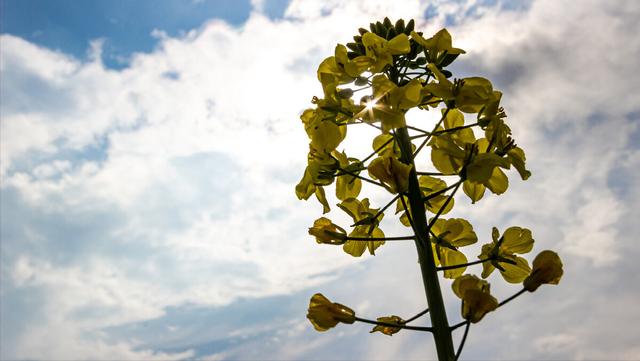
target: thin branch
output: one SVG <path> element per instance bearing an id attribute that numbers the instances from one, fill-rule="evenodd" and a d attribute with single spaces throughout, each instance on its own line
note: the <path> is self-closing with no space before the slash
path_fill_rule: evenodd
<path id="1" fill-rule="evenodd" d="M 412 330 L 432 332 L 432 328 L 430 327 L 416 326 L 409 326 L 401 324 L 390 323 L 365 319 L 359 317 L 355 317 L 355 320 L 361 322 L 376 325 L 388 327 L 398 328 Z"/>
<path id="2" fill-rule="evenodd" d="M 351 122 L 338 124 L 340 126 L 347 125 L 364 124 L 371 126 L 379 130 L 381 130 L 381 127 L 377 126 L 367 122 L 363 121 L 355 121 Z"/>
<path id="3" fill-rule="evenodd" d="M 435 131 L 445 119 L 450 109 L 448 108 L 447 108 L 439 121 L 435 126 L 433 132 L 430 133 L 432 134 L 427 135 L 426 138 L 421 145 L 417 148 L 415 152 L 413 153 L 412 158 L 415 158 L 416 156 L 420 151 L 428 142 Z"/>
<path id="4" fill-rule="evenodd" d="M 449 270 L 453 269 L 466 267 L 486 262 L 491 260 L 494 258 L 487 258 L 489 259 L 484 259 L 471 262 L 463 264 L 453 265 L 440 267 L 436 267 L 436 270 L 441 271 Z"/>
<path id="5" fill-rule="evenodd" d="M 527 290 L 523 288 L 523 289 L 518 292 L 515 294 L 506 299 L 499 303 L 498 307 L 500 307 L 504 305 L 512 300 L 516 298 L 522 294 Z"/>
<path id="6" fill-rule="evenodd" d="M 459 186 L 462 181 L 459 181 L 445 188 L 432 193 L 422 198 L 422 200 L 426 202 L 427 201 L 436 197 L 450 190 Z"/>
<path id="7" fill-rule="evenodd" d="M 476 122 L 476 123 L 469 124 L 462 126 L 432 132 L 432 133 L 425 132 L 425 134 L 417 135 L 411 137 L 412 140 L 421 138 L 429 136 L 438 136 L 444 134 L 451 133 L 460 130 L 468 128 L 479 125 L 480 124 Z"/>
<path id="8" fill-rule="evenodd" d="M 345 240 L 350 241 L 396 241 L 411 240 L 415 239 L 415 236 L 401 236 L 397 237 L 346 237 Z"/>
<path id="9" fill-rule="evenodd" d="M 375 149 L 372 153 L 361 161 L 361 163 L 364 163 L 376 154 L 390 143 L 396 139 L 393 137 L 391 138 L 390 138 L 386 141 L 380 146 Z"/>
<path id="10" fill-rule="evenodd" d="M 453 331 L 458 328 L 466 324 L 468 321 L 464 320 L 466 321 L 463 321 L 455 325 L 451 326 L 450 325 L 450 330 Z"/>
<path id="11" fill-rule="evenodd" d="M 423 172 L 417 171 L 416 173 L 417 175 L 436 176 L 458 176 L 458 174 L 444 174 L 440 172 Z"/>
<path id="12" fill-rule="evenodd" d="M 466 341 L 467 337 L 471 322 L 467 320 L 465 330 L 461 341 L 457 351 L 455 355 L 454 361 L 457 361 L 460 355 Z"/>
<path id="13" fill-rule="evenodd" d="M 418 106 L 430 105 L 437 104 L 443 101 L 441 100 L 433 100 L 431 101 L 418 104 Z M 427 80 L 428 82 L 428 77 Z"/>
<path id="14" fill-rule="evenodd" d="M 368 221 L 372 219 L 376 219 L 390 206 L 400 197 L 400 194 L 398 194 L 375 214 L 373 217 L 363 219 Z M 360 225 L 362 220 L 360 221 L 355 223 L 351 226 L 355 226 Z"/>
<path id="15" fill-rule="evenodd" d="M 452 192 L 448 197 L 444 204 L 440 208 L 437 214 L 433 217 L 429 223 L 428 228 L 431 229 L 433 225 L 438 218 L 446 208 L 447 206 L 450 202 L 462 183 L 462 180 L 455 184 L 455 187 Z"/>
<path id="16" fill-rule="evenodd" d="M 367 86 L 365 86 L 361 88 L 356 89 L 352 89 L 353 91 L 353 93 L 363 90 L 371 88 L 371 85 Z"/>
<path id="17" fill-rule="evenodd" d="M 427 72 L 408 72 L 404 74 L 407 75 L 417 75 L 421 76 L 426 75 L 430 73 L 430 71 L 425 71 Z"/>
<path id="18" fill-rule="evenodd" d="M 415 226 L 405 200 L 404 201 L 404 197 L 401 196 L 400 199 L 403 206 L 403 208 L 411 226 L 411 227 L 414 231 L 414 234 L 416 231 Z"/>
<path id="19" fill-rule="evenodd" d="M 417 131 L 428 135 L 429 134 L 430 134 L 429 132 L 419 128 L 407 125 L 406 127 L 409 129 Z"/>
<path id="20" fill-rule="evenodd" d="M 414 316 L 404 321 L 404 324 L 410 323 L 411 322 L 428 313 L 429 311 L 429 309 L 427 308 Z"/>
<path id="21" fill-rule="evenodd" d="M 523 289 L 499 303 L 497 307 L 499 308 L 512 300 L 523 294 L 523 293 L 527 290 L 523 288 Z M 450 330 L 453 331 L 458 328 L 470 322 L 466 320 L 452 326 L 450 326 Z"/>
<path id="22" fill-rule="evenodd" d="M 379 126 L 377 126 L 373 124 L 367 122 L 363 122 L 364 124 L 368 124 L 368 125 L 377 129 L 381 131 L 382 131 L 382 128 Z"/>
<path id="23" fill-rule="evenodd" d="M 338 170 L 343 172 L 344 173 L 360 179 L 370 183 L 373 184 L 377 185 L 386 189 L 385 185 L 380 182 L 377 182 L 368 178 L 361 176 L 355 173 L 354 173 L 342 168 L 339 168 Z"/>
<path id="24" fill-rule="evenodd" d="M 464 129 L 472 127 L 479 125 L 478 121 L 477 123 L 473 123 L 461 126 L 455 127 L 434 132 L 434 135 L 438 135 L 448 133 L 453 132 Z"/>
<path id="25" fill-rule="evenodd" d="M 358 172 L 363 171 L 367 169 L 365 166 L 364 168 L 354 169 L 353 169 L 349 172 Z M 337 172 L 335 175 L 335 177 L 347 175 L 350 175 L 350 173 L 341 172 L 343 173 Z"/>

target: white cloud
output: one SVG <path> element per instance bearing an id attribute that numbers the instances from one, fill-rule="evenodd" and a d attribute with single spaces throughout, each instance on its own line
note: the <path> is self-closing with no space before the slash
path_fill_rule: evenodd
<path id="1" fill-rule="evenodd" d="M 107 69 L 99 62 L 100 42 L 92 43 L 93 59 L 85 62 L 34 45 L 14 36 L 2 35 L 2 145 L 0 173 L 3 179 L 3 282 L 10 280 L 12 289 L 3 288 L 3 299 L 16 289 L 40 289 L 46 296 L 32 306 L 47 318 L 30 322 L 13 336 L 19 341 L 1 357 L 146 359 L 188 357 L 192 354 L 154 352 L 141 342 L 110 342 L 102 329 L 163 316 L 167 307 L 188 304 L 224 306 L 239 298 L 287 294 L 333 280 L 342 268 L 356 262 L 333 248 L 316 246 L 305 230 L 321 210 L 316 203 L 301 204 L 292 193 L 305 163 L 307 140 L 297 116 L 321 90 L 315 78 L 316 65 L 340 42 L 347 42 L 355 29 L 381 17 L 420 17 L 430 4 L 426 2 L 349 2 L 293 1 L 281 20 L 270 20 L 256 12 L 238 29 L 216 20 L 175 39 L 155 30 L 159 45 L 151 54 L 134 54 L 130 67 L 117 71 Z M 453 18 L 453 39 L 469 52 L 459 69 L 498 79 L 505 91 L 505 103 L 517 142 L 526 150 L 534 176 L 524 183 L 512 177 L 510 192 L 498 198 L 491 197 L 470 208 L 462 197 L 457 215 L 471 217 L 482 240 L 487 238 L 491 226 L 518 224 L 533 228 L 539 248 L 559 248 L 567 265 L 569 283 L 558 286 L 587 298 L 595 292 L 580 286 L 582 272 L 603 272 L 629 260 L 624 252 L 634 240 L 624 226 L 637 210 L 634 182 L 622 189 L 632 194 L 622 198 L 611 184 L 620 170 L 636 181 L 639 153 L 636 143 L 639 81 L 633 78 L 640 48 L 637 32 L 638 5 L 630 1 L 613 4 L 595 1 L 575 3 L 540 0 L 525 10 L 511 11 L 473 1 L 433 3 L 439 12 L 431 21 L 417 21 L 427 34 Z M 370 263 L 393 263 L 374 274 L 368 262 L 358 281 L 342 275 L 343 285 L 328 285 L 365 313 L 394 312 L 386 307 L 403 303 L 419 310 L 422 298 L 410 248 L 399 252 L 383 251 Z M 595 331 L 572 332 L 559 325 L 544 329 L 534 320 L 515 330 L 517 306 L 476 329 L 478 340 L 492 342 L 488 335 L 516 338 L 514 344 L 531 335 L 530 354 L 580 357 L 596 351 L 593 344 L 574 340 L 592 339 Z M 313 339 L 294 322 L 290 335 L 280 334 L 270 350 L 284 358 L 299 358 L 319 352 L 341 339 L 359 339 L 365 331 L 345 331 Z M 425 358 L 434 350 L 415 341 L 428 335 L 384 337 L 376 335 L 357 346 L 371 358 Z M 581 316 L 565 304 L 550 306 L 548 317 L 578 323 Z M 209 355 L 212 360 L 238 354 L 260 357 L 260 349 L 244 354 L 238 349 Z M 620 358 L 631 358 L 639 351 L 621 340 Z M 527 358 L 527 353 L 508 354 L 513 346 L 506 345 L 497 353 L 509 358 Z M 10 222 L 5 207 L 30 217 Z M 488 357 L 497 355 L 475 343 L 467 346 Z M 397 270 L 412 274 L 404 279 L 410 286 L 398 285 Z M 612 280 L 599 278 L 591 282 L 602 288 Z M 587 306 L 595 309 L 607 300 L 598 299 Z M 587 319 L 594 327 L 601 312 Z M 628 305 L 626 295 L 615 317 Z M 368 147 L 367 142 L 353 142 L 354 146 Z M 398 292 L 380 292 L 398 286 Z M 451 303 L 453 319 L 458 305 Z"/>

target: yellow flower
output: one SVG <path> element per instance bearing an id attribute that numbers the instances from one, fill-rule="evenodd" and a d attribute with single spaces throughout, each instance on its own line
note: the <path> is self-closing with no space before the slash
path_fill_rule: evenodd
<path id="1" fill-rule="evenodd" d="M 362 181 L 358 178 L 349 174 L 344 174 L 337 177 L 336 182 L 336 197 L 340 200 L 344 200 L 350 198 L 356 198 L 360 193 L 362 186 Z M 334 151 L 332 154 L 338 161 L 341 168 L 353 174 L 358 174 L 362 168 L 362 165 L 360 161 L 354 158 L 350 158 L 343 152 Z"/>
<path id="2" fill-rule="evenodd" d="M 492 261 L 484 262 L 483 267 L 482 277 L 486 278 L 492 273 L 495 268 L 499 269 L 504 279 L 510 283 L 520 283 L 530 274 L 531 270 L 526 259 L 515 255 L 527 253 L 531 251 L 534 241 L 530 230 L 519 227 L 511 227 L 506 230 L 501 238 L 498 231 L 494 226 L 492 234 L 493 242 L 482 246 L 482 250 L 479 259 L 492 259 Z"/>
<path id="3" fill-rule="evenodd" d="M 378 73 L 384 70 L 385 66 L 393 64 L 393 55 L 407 54 L 411 50 L 408 36 L 405 34 L 400 34 L 396 36 L 391 40 L 387 40 L 371 32 L 367 32 L 362 37 L 362 44 L 365 46 L 366 56 L 372 59 L 371 67 L 369 70 L 373 73 Z"/>
<path id="4" fill-rule="evenodd" d="M 373 160 L 368 167 L 369 175 L 374 179 L 379 179 L 384 185 L 387 190 L 393 194 L 406 191 L 408 188 L 409 176 L 412 166 L 403 163 L 393 156 L 382 156 Z"/>
<path id="5" fill-rule="evenodd" d="M 490 286 L 488 282 L 480 279 L 473 275 L 468 274 L 456 278 L 452 285 L 453 292 L 462 300 L 462 317 L 474 323 L 478 322 L 483 318 L 485 314 L 496 309 L 499 304 L 495 297 L 490 294 Z"/>
<path id="6" fill-rule="evenodd" d="M 524 288 L 530 292 L 534 292 L 541 284 L 552 284 L 557 285 L 559 282 L 563 274 L 563 265 L 561 260 L 557 253 L 549 250 L 544 250 L 537 255 L 532 264 L 533 268 L 531 274 L 523 281 Z"/>
<path id="7" fill-rule="evenodd" d="M 449 197 L 442 193 L 435 196 L 433 194 L 441 191 L 447 188 L 446 182 L 438 178 L 425 175 L 421 175 L 418 180 L 420 189 L 425 200 L 425 209 L 432 213 L 437 214 L 447 201 Z M 445 209 L 440 213 L 443 215 L 448 213 L 453 207 L 456 201 L 452 198 L 448 203 Z"/>
<path id="8" fill-rule="evenodd" d="M 360 201 L 354 198 L 348 198 L 337 205 L 354 220 L 354 229 L 349 233 L 349 237 L 368 238 L 380 239 L 385 237 L 384 233 L 378 226 L 384 215 L 384 212 L 373 218 L 378 213 L 379 209 L 370 208 L 368 197 Z M 360 257 L 367 248 L 371 255 L 375 255 L 375 250 L 380 246 L 386 242 L 382 240 L 349 240 L 343 244 L 343 250 L 347 253 L 355 257 Z"/>
<path id="9" fill-rule="evenodd" d="M 334 119 L 326 118 L 323 117 L 321 112 L 315 109 L 306 109 L 300 117 L 305 127 L 308 136 L 311 141 L 311 147 L 319 152 L 328 153 L 336 149 L 346 136 L 346 126 L 341 126 L 337 125 Z"/>
<path id="10" fill-rule="evenodd" d="M 456 57 L 460 54 L 464 54 L 466 52 L 461 49 L 452 47 L 452 40 L 451 36 L 447 30 L 443 28 L 432 37 L 428 39 L 426 39 L 414 31 L 411 32 L 411 38 L 423 47 L 426 57 L 430 63 L 441 63 L 447 55 Z"/>
<path id="11" fill-rule="evenodd" d="M 392 336 L 394 334 L 400 331 L 402 327 L 396 327 L 385 325 L 376 325 L 370 333 L 376 332 L 378 331 L 386 335 Z M 393 315 L 391 316 L 378 317 L 377 320 L 379 322 L 383 322 L 389 324 L 393 324 L 402 325 L 404 324 L 404 320 L 398 316 Z"/>
<path id="12" fill-rule="evenodd" d="M 345 243 L 346 239 L 346 231 L 339 226 L 335 225 L 332 221 L 324 217 L 322 217 L 314 221 L 313 227 L 309 228 L 308 234 L 316 237 L 316 242 L 322 244 L 341 245 Z"/>
<path id="13" fill-rule="evenodd" d="M 423 89 L 426 94 L 430 94 L 446 103 L 449 108 L 457 108 L 461 111 L 467 113 L 476 113 L 480 111 L 495 98 L 493 87 L 490 81 L 481 77 L 472 77 L 450 81 L 438 68 L 435 64 L 430 63 L 426 66 L 433 74 L 437 80 L 425 85 Z"/>
<path id="14" fill-rule="evenodd" d="M 432 238 L 432 245 L 434 248 L 434 256 L 436 263 L 445 266 L 451 266 L 468 263 L 465 255 L 456 248 L 469 245 L 477 242 L 477 237 L 470 223 L 463 219 L 457 217 L 452 219 L 437 219 L 430 230 L 437 236 Z M 465 271 L 466 267 L 444 270 L 444 277 L 451 279 L 458 277 Z"/>
<path id="15" fill-rule="evenodd" d="M 315 293 L 310 300 L 307 317 L 313 325 L 316 330 L 322 332 L 334 327 L 339 323 L 351 324 L 355 322 L 355 312 L 348 307 L 338 303 L 333 303 L 320 293 Z"/>

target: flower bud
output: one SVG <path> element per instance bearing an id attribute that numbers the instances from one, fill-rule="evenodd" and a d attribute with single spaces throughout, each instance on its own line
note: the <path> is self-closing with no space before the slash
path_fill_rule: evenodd
<path id="1" fill-rule="evenodd" d="M 355 312 L 348 307 L 338 303 L 333 303 L 320 293 L 316 293 L 312 297 L 309 305 L 307 317 L 313 325 L 316 330 L 322 332 L 334 327 L 339 323 L 344 323 L 351 324 L 355 322 Z"/>
<path id="2" fill-rule="evenodd" d="M 342 89 L 338 90 L 338 95 L 339 97 L 344 99 L 348 99 L 352 97 L 354 92 L 353 91 L 352 89 L 346 88 L 347 89 Z"/>
<path id="3" fill-rule="evenodd" d="M 316 237 L 316 242 L 322 244 L 341 245 L 346 242 L 346 231 L 342 228 L 334 224 L 328 218 L 322 217 L 315 221 L 313 227 L 309 228 L 308 234 Z"/>
<path id="4" fill-rule="evenodd" d="M 541 284 L 558 284 L 563 274 L 563 265 L 560 258 L 557 253 L 549 250 L 544 250 L 537 255 L 532 264 L 533 268 L 531 274 L 524 280 L 523 285 L 526 290 L 533 293 Z"/>
<path id="5" fill-rule="evenodd" d="M 452 289 L 457 296 L 462 299 L 462 317 L 474 323 L 478 322 L 483 318 L 485 314 L 498 308 L 498 301 L 490 293 L 490 286 L 488 282 L 480 279 L 473 275 L 468 274 L 456 278 L 452 285 Z"/>

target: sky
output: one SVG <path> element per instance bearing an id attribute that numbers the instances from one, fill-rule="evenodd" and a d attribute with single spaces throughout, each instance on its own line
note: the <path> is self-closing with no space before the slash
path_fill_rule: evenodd
<path id="1" fill-rule="evenodd" d="M 467 50 L 452 67 L 455 76 L 485 76 L 504 92 L 503 101 L 517 144 L 525 150 L 532 177 L 524 183 L 511 173 L 509 191 L 501 196 L 489 195 L 473 206 L 463 195 L 451 215 L 470 219 L 482 243 L 489 241 L 492 227 L 524 226 L 533 230 L 536 251 L 553 248 L 562 256 L 565 273 L 561 283 L 522 296 L 473 325 L 461 358 L 473 360 L 640 359 L 639 283 L 633 280 L 640 270 L 638 239 L 640 208 L 640 92 L 640 77 L 635 76 L 640 58 L 640 2 L 632 0 L 531 1 L 425 0 L 384 1 L 290 0 L 213 1 L 203 0 L 137 1 L 5 0 L 1 2 L 0 68 L 0 359 L 219 360 L 434 359 L 435 351 L 430 334 L 403 331 L 389 338 L 361 324 L 341 325 L 325 333 L 315 332 L 305 316 L 310 296 L 318 291 L 369 318 L 392 314 L 411 316 L 426 306 L 413 244 L 387 244 L 372 256 L 352 258 L 337 248 L 318 245 L 306 232 L 322 210 L 317 201 L 300 202 L 293 191 L 306 165 L 308 139 L 298 117 L 322 91 L 315 74 L 318 64 L 370 22 L 387 17 L 415 19 L 417 28 L 431 35 L 446 25 L 457 47 Z M 446 281 L 441 282 L 451 323 L 460 320 L 460 306 Z M 491 276 L 492 292 L 501 300 L 519 290 Z M 405 233 L 388 214 L 385 225 L 387 235 Z M 370 137 L 348 144 L 366 156 Z M 379 205 L 386 195 L 366 188 Z"/>

